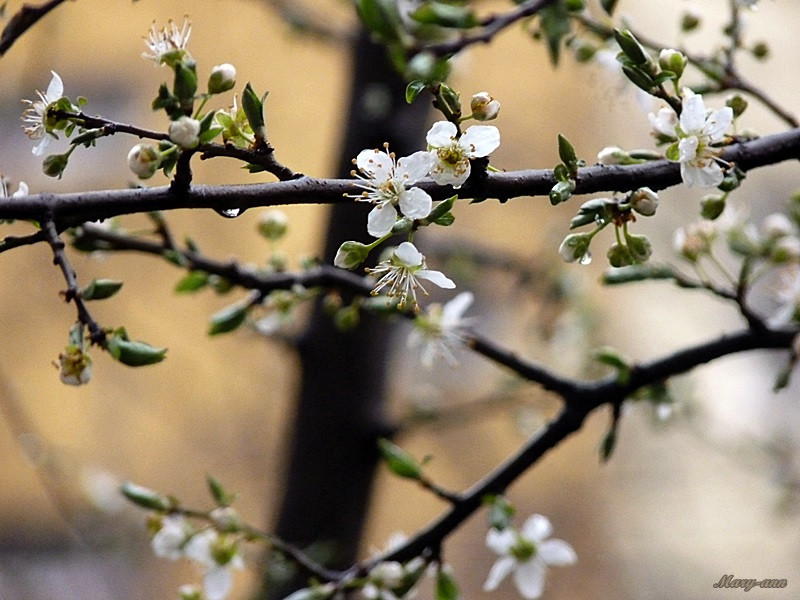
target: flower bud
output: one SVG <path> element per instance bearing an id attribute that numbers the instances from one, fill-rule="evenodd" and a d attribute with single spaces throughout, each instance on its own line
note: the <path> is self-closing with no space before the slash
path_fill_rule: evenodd
<path id="1" fill-rule="evenodd" d="M 605 147 L 598 153 L 597 158 L 598 162 L 603 165 L 617 165 L 628 164 L 627 160 L 630 160 L 630 156 L 626 151 L 619 147 L 613 146 L 615 147 Z"/>
<path id="2" fill-rule="evenodd" d="M 260 219 L 258 226 L 259 233 L 268 240 L 276 241 L 283 237 L 286 233 L 288 228 L 288 219 L 286 215 L 283 211 L 276 209 L 271 209 L 263 213 Z"/>
<path id="3" fill-rule="evenodd" d="M 631 265 L 634 262 L 627 247 L 616 242 L 614 242 L 609 249 L 607 253 L 607 257 L 611 266 L 617 268 Z"/>
<path id="4" fill-rule="evenodd" d="M 648 187 L 643 187 L 636 191 L 631 195 L 630 202 L 634 211 L 644 216 L 653 216 L 657 209 L 659 201 L 658 195 Z"/>
<path id="5" fill-rule="evenodd" d="M 369 253 L 369 248 L 364 244 L 353 241 L 347 241 L 342 244 L 338 250 L 334 260 L 334 265 L 338 267 L 352 270 L 363 262 L 367 257 Z"/>
<path id="6" fill-rule="evenodd" d="M 701 216 L 706 219 L 711 220 L 715 220 L 721 215 L 725 208 L 726 204 L 725 196 L 723 195 L 710 194 L 703 197 L 701 201 Z"/>
<path id="7" fill-rule="evenodd" d="M 784 237 L 776 241 L 770 253 L 770 261 L 776 264 L 793 263 L 800 261 L 800 238 L 792 235 Z"/>
<path id="8" fill-rule="evenodd" d="M 69 157 L 68 153 L 62 154 L 50 155 L 45 158 L 43 162 L 43 172 L 50 177 L 56 177 L 60 179 L 68 163 Z"/>
<path id="9" fill-rule="evenodd" d="M 652 245 L 649 239 L 643 235 L 627 235 L 626 238 L 628 249 L 632 258 L 637 262 L 644 262 L 648 260 L 652 254 Z"/>
<path id="10" fill-rule="evenodd" d="M 235 86 L 236 70 L 234 66 L 228 63 L 224 63 L 213 68 L 209 77 L 208 84 L 208 92 L 211 94 L 219 94 L 227 91 L 231 89 Z"/>
<path id="11" fill-rule="evenodd" d="M 757 43 L 752 47 L 751 51 L 754 57 L 759 60 L 763 60 L 767 58 L 769 54 L 770 50 L 768 44 L 763 41 Z"/>
<path id="12" fill-rule="evenodd" d="M 671 49 L 662 49 L 659 55 L 659 65 L 663 71 L 670 71 L 681 77 L 688 62 L 687 57 L 677 50 Z"/>
<path id="13" fill-rule="evenodd" d="M 741 115 L 746 109 L 748 105 L 748 101 L 740 94 L 732 94 L 726 98 L 725 104 L 733 110 L 734 119 L 735 118 Z"/>
<path id="14" fill-rule="evenodd" d="M 473 118 L 479 121 L 486 121 L 495 119 L 499 113 L 500 107 L 500 103 L 496 100 L 487 92 L 481 92 L 476 94 L 472 97 L 470 106 Z"/>
<path id="15" fill-rule="evenodd" d="M 700 26 L 701 22 L 701 16 L 697 11 L 693 10 L 688 10 L 682 15 L 680 24 L 682 32 L 688 32 L 693 30 Z"/>
<path id="16" fill-rule="evenodd" d="M 187 149 L 191 149 L 197 146 L 199 142 L 200 125 L 200 121 L 184 115 L 178 119 L 171 122 L 168 131 L 170 139 L 176 144 L 182 148 Z"/>
<path id="17" fill-rule="evenodd" d="M 141 143 L 134 146 L 130 151 L 128 155 L 128 163 L 131 170 L 141 179 L 147 179 L 153 176 L 161 164 L 162 156 L 158 149 L 151 145 L 145 143 Z"/>
<path id="18" fill-rule="evenodd" d="M 586 234 L 570 234 L 561 243 L 558 251 L 564 261 L 569 263 L 578 260 L 583 260 L 588 253 L 589 247 L 591 240 L 590 236 Z"/>

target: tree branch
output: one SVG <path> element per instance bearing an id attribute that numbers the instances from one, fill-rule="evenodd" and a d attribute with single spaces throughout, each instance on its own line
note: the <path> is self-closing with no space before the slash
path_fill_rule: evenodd
<path id="1" fill-rule="evenodd" d="M 186 208 L 232 209 L 297 204 L 334 204 L 354 202 L 343 195 L 359 195 L 362 190 L 354 179 L 328 179 L 301 177 L 293 180 L 256 184 L 205 186 L 193 186 L 185 192 L 176 192 L 167 187 L 81 192 L 62 194 L 41 194 L 15 198 L 0 205 L 0 219 L 40 220 L 46 215 L 51 215 L 61 229 L 78 225 L 83 222 L 106 219 L 119 215 Z M 679 165 L 664 159 L 644 164 L 621 166 L 596 165 L 578 169 L 574 194 L 632 191 L 645 186 L 657 191 L 681 183 Z M 556 180 L 551 169 L 490 173 L 478 181 L 471 181 L 458 190 L 448 186 L 439 186 L 427 178 L 418 185 L 435 199 L 442 200 L 457 193 L 462 198 L 496 198 L 502 201 L 519 196 L 547 196 Z M 800 157 L 800 128 L 732 145 L 722 150 L 721 157 L 745 171 Z"/>
<path id="2" fill-rule="evenodd" d="M 16 13 L 13 16 L 5 27 L 0 35 L 0 56 L 4 55 L 10 48 L 26 31 L 47 14 L 66 0 L 51 0 L 40 6 L 34 7 L 26 4 Z"/>

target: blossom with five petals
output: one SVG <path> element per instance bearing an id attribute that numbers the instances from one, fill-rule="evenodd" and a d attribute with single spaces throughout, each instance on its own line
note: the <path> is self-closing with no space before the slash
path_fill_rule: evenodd
<path id="1" fill-rule="evenodd" d="M 184 555 L 188 558 L 200 563 L 205 569 L 203 584 L 205 595 L 208 600 L 222 600 L 230 593 L 233 583 L 231 570 L 235 568 L 240 570 L 244 568 L 244 563 L 239 553 L 236 545 L 213 529 L 205 529 L 192 536 L 184 548 Z"/>
<path id="2" fill-rule="evenodd" d="M 453 350 L 462 343 L 463 339 L 461 331 L 470 319 L 462 319 L 463 315 L 475 299 L 471 292 L 462 292 L 445 304 L 432 304 L 428 307 L 425 314 L 417 316 L 414 322 L 414 328 L 408 338 L 408 347 L 421 347 L 420 360 L 427 369 L 432 367 L 436 358 L 441 355 L 451 365 L 458 364 Z"/>
<path id="3" fill-rule="evenodd" d="M 499 131 L 496 127 L 487 125 L 477 125 L 469 127 L 459 138 L 457 126 L 448 121 L 439 121 L 433 125 L 427 134 L 426 138 L 429 149 L 436 160 L 430 172 L 431 177 L 438 184 L 459 187 L 468 179 L 471 171 L 470 159 L 485 157 L 492 153 L 500 144 L 500 136 Z"/>
<path id="4" fill-rule="evenodd" d="M 484 587 L 484 591 L 494 591 L 504 578 L 513 572 L 514 581 L 518 590 L 523 597 L 529 600 L 539 598 L 543 592 L 545 575 L 548 566 L 565 566 L 577 562 L 577 556 L 571 545 L 561 539 L 548 539 L 552 532 L 551 522 L 542 515 L 534 514 L 526 520 L 521 531 L 511 527 L 502 530 L 490 529 L 486 539 L 487 546 L 500 556 L 491 569 Z"/>
<path id="5" fill-rule="evenodd" d="M 52 77 L 45 94 L 37 90 L 38 100 L 22 100 L 28 105 L 22 116 L 24 132 L 30 139 L 39 140 L 38 144 L 33 148 L 32 153 L 38 156 L 42 155 L 51 141 L 57 137 L 48 129 L 47 116 L 49 107 L 63 97 L 63 82 L 57 73 L 51 71 Z"/>
<path id="6" fill-rule="evenodd" d="M 420 151 L 398 160 L 387 148 L 383 151 L 371 149 L 360 151 L 354 163 L 362 174 L 352 171 L 362 181 L 357 185 L 365 190 L 361 195 L 354 196 L 356 200 L 374 203 L 375 206 L 369 214 L 367 228 L 370 235 L 379 238 L 389 233 L 397 220 L 397 205 L 404 216 L 414 219 L 426 218 L 432 209 L 432 200 L 428 193 L 412 186 L 429 173 L 433 163 L 433 159 L 429 152 Z"/>
<path id="7" fill-rule="evenodd" d="M 389 259 L 381 262 L 374 268 L 366 270 L 378 280 L 371 294 L 378 295 L 384 288 L 389 287 L 386 295 L 391 298 L 398 297 L 398 308 L 404 309 L 410 299 L 412 308 L 418 309 L 416 292 L 419 288 L 424 294 L 428 293 L 419 281 L 421 279 L 427 280 L 442 288 L 451 289 L 455 287 L 455 283 L 440 272 L 426 268 L 424 255 L 410 242 L 402 242 L 392 253 Z"/>

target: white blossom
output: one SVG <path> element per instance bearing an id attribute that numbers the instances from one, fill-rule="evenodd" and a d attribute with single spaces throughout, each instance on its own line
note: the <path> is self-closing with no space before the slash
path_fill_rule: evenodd
<path id="1" fill-rule="evenodd" d="M 201 126 L 199 121 L 188 116 L 184 115 L 171 122 L 168 129 L 169 136 L 172 142 L 185 149 L 191 149 L 196 147 L 199 142 L 199 135 Z"/>
<path id="2" fill-rule="evenodd" d="M 526 520 L 521 531 L 511 528 L 507 528 L 501 531 L 490 529 L 487 535 L 486 544 L 493 551 L 500 556 L 491 569 L 484 587 L 484 591 L 494 591 L 504 578 L 512 573 L 516 587 L 524 598 L 531 600 L 541 597 L 544 587 L 545 574 L 548 566 L 565 566 L 577 562 L 577 556 L 571 545 L 561 539 L 548 539 L 552 532 L 550 521 L 542 515 L 534 514 Z"/>
<path id="3" fill-rule="evenodd" d="M 792 234 L 795 230 L 794 226 L 789 217 L 782 213 L 772 213 L 763 219 L 761 227 L 761 231 L 764 236 L 770 239 L 778 239 Z"/>
<path id="4" fill-rule="evenodd" d="M 431 304 L 427 309 L 425 314 L 417 316 L 413 323 L 414 327 L 408 338 L 408 347 L 413 348 L 421 348 L 419 356 L 421 361 L 426 368 L 431 368 L 434 364 L 434 360 L 441 355 L 447 362 L 453 365 L 458 364 L 453 350 L 462 344 L 463 338 L 461 333 L 468 321 L 462 318 L 464 314 L 474 300 L 473 294 L 469 292 L 462 292 L 445 304 Z"/>
<path id="5" fill-rule="evenodd" d="M 148 60 L 152 60 L 157 67 L 163 64 L 171 66 L 188 54 L 185 48 L 191 33 L 191 23 L 185 18 L 182 28 L 178 28 L 171 18 L 166 26 L 158 31 L 154 22 L 145 41 L 148 50 L 142 53 L 142 57 Z"/>
<path id="6" fill-rule="evenodd" d="M 63 96 L 63 82 L 57 73 L 51 71 L 52 77 L 45 94 L 37 90 L 38 100 L 23 100 L 28 106 L 24 111 L 22 117 L 24 132 L 31 139 L 39 141 L 31 152 L 38 157 L 44 153 L 51 140 L 55 138 L 55 134 L 48 130 L 47 117 L 48 108 Z"/>
<path id="7" fill-rule="evenodd" d="M 433 164 L 433 158 L 428 152 L 422 151 L 398 159 L 387 148 L 383 151 L 369 148 L 360 152 L 355 161 L 356 166 L 363 175 L 353 172 L 361 181 L 358 186 L 365 190 L 361 195 L 355 196 L 356 200 L 374 203 L 375 206 L 369 214 L 367 228 L 370 235 L 379 238 L 389 233 L 397 220 L 398 213 L 395 207 L 399 207 L 403 215 L 412 219 L 421 219 L 427 217 L 432 207 L 432 200 L 428 193 L 412 186 L 428 174 Z"/>
<path id="8" fill-rule="evenodd" d="M 702 96 L 687 91 L 684 95 L 683 107 L 676 130 L 679 140 L 677 144 L 677 158 L 670 159 L 680 163 L 681 175 L 686 186 L 711 187 L 719 185 L 725 176 L 717 160 L 718 151 L 713 148 L 712 144 L 719 142 L 724 138 L 733 121 L 733 112 L 731 107 L 726 107 L 707 113 Z"/>
<path id="9" fill-rule="evenodd" d="M 676 139 L 676 128 L 678 124 L 678 118 L 676 113 L 671 108 L 661 107 L 657 113 L 648 112 L 648 119 L 652 128 L 656 134 L 671 139 Z"/>
<path id="10" fill-rule="evenodd" d="M 778 303 L 778 308 L 769 320 L 769 324 L 774 327 L 779 327 L 784 326 L 800 318 L 800 266 L 794 264 L 780 269 L 780 285 L 773 294 L 774 297 Z"/>
<path id="11" fill-rule="evenodd" d="M 192 536 L 184 548 L 184 555 L 204 567 L 205 571 L 203 582 L 203 587 L 205 595 L 208 600 L 224 600 L 230 592 L 233 584 L 231 569 L 244 569 L 244 563 L 238 552 L 238 548 L 213 529 L 206 529 Z"/>
<path id="12" fill-rule="evenodd" d="M 487 92 L 480 92 L 472 96 L 470 106 L 473 118 L 480 121 L 486 121 L 495 119 L 498 115 L 500 108 L 500 102 L 496 100 Z"/>
<path id="13" fill-rule="evenodd" d="M 183 556 L 183 547 L 187 539 L 191 532 L 191 528 L 183 515 L 168 515 L 162 518 L 160 529 L 155 533 L 151 539 L 151 546 L 154 552 L 157 556 L 171 560 L 176 560 Z"/>
<path id="14" fill-rule="evenodd" d="M 435 162 L 430 173 L 435 182 L 441 185 L 461 186 L 469 177 L 471 170 L 470 159 L 485 157 L 492 153 L 500 144 L 500 133 L 496 127 L 488 125 L 477 125 L 469 127 L 461 136 L 457 138 L 458 130 L 454 124 L 448 121 L 439 121 L 433 125 L 427 134 L 427 142 L 429 149 L 435 158 Z"/>
<path id="15" fill-rule="evenodd" d="M 29 191 L 27 184 L 24 182 L 20 181 L 15 192 L 9 194 L 9 180 L 3 176 L 0 175 L 0 198 L 17 197 L 27 196 Z"/>
<path id="16" fill-rule="evenodd" d="M 442 288 L 451 289 L 455 287 L 455 283 L 440 272 L 426 268 L 424 255 L 410 242 L 402 242 L 392 253 L 390 258 L 380 263 L 374 268 L 367 271 L 378 279 L 371 294 L 377 295 L 385 288 L 389 288 L 385 295 L 391 298 L 399 298 L 398 308 L 405 308 L 409 301 L 412 307 L 417 308 L 417 289 L 421 290 L 424 294 L 428 293 L 420 282 L 421 278 L 427 280 Z"/>

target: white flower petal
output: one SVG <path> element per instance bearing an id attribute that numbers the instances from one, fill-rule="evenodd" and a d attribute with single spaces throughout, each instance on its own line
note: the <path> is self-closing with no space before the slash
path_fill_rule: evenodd
<path id="1" fill-rule="evenodd" d="M 443 273 L 433 270 L 421 269 L 414 274 L 419 278 L 425 279 L 430 281 L 439 287 L 445 289 L 452 289 L 456 287 L 455 283 L 444 275 Z"/>
<path id="2" fill-rule="evenodd" d="M 430 214 L 432 207 L 432 200 L 428 193 L 419 188 L 410 188 L 402 193 L 399 198 L 399 206 L 402 213 L 406 216 L 412 219 L 422 219 L 426 217 Z"/>
<path id="3" fill-rule="evenodd" d="M 517 565 L 516 561 L 511 557 L 506 556 L 498 559 L 491 568 L 486 581 L 483 587 L 484 591 L 492 591 L 496 589 L 505 577 L 509 575 L 514 570 Z"/>
<path id="4" fill-rule="evenodd" d="M 393 205 L 389 203 L 376 205 L 368 215 L 367 229 L 368 233 L 374 237 L 379 238 L 389 233 L 396 222 L 397 218 L 397 212 Z"/>
<path id="5" fill-rule="evenodd" d="M 508 554 L 511 548 L 515 543 L 515 533 L 510 527 L 500 531 L 494 528 L 490 528 L 486 537 L 486 544 L 489 549 L 500 555 L 504 555 Z"/>
<path id="6" fill-rule="evenodd" d="M 427 176 L 434 163 L 434 158 L 430 152 L 426 151 L 419 151 L 409 156 L 400 158 L 397 162 L 397 167 L 395 171 L 395 176 L 407 185 L 413 184 Z"/>
<path id="7" fill-rule="evenodd" d="M 514 579 L 517 589 L 524 598 L 531 600 L 538 598 L 542 595 L 544 588 L 545 564 L 536 558 L 525 563 L 519 565 L 514 573 Z"/>
<path id="8" fill-rule="evenodd" d="M 577 562 L 577 554 L 569 543 L 559 539 L 547 539 L 537 546 L 537 556 L 543 560 L 545 564 L 555 566 L 564 566 L 573 564 Z"/>
<path id="9" fill-rule="evenodd" d="M 53 71 L 51 71 L 53 77 L 50 82 L 46 94 L 46 98 L 49 104 L 59 99 L 63 96 L 63 83 L 59 75 Z"/>
<path id="10" fill-rule="evenodd" d="M 217 566 L 209 569 L 204 576 L 203 584 L 205 595 L 208 600 L 224 600 L 230 592 L 233 584 L 232 575 L 229 568 L 221 566 Z"/>
<path id="11" fill-rule="evenodd" d="M 720 184 L 724 178 L 724 174 L 721 167 L 714 161 L 703 167 L 693 165 L 689 163 L 681 163 L 681 174 L 683 182 L 690 187 L 714 187 Z"/>
<path id="12" fill-rule="evenodd" d="M 551 535 L 552 531 L 552 526 L 548 518 L 538 514 L 534 514 L 527 519 L 523 525 L 522 530 L 522 536 L 526 539 L 537 544 Z"/>
<path id="13" fill-rule="evenodd" d="M 422 265 L 424 257 L 411 242 L 403 242 L 394 250 L 394 256 L 404 265 L 408 267 L 414 267 Z"/>
<path id="14" fill-rule="evenodd" d="M 19 197 L 28 195 L 29 189 L 25 182 L 19 182 L 17 191 L 12 194 L 12 197 Z"/>
<path id="15" fill-rule="evenodd" d="M 459 144 L 468 150 L 470 157 L 485 157 L 492 153 L 500 144 L 500 134 L 498 128 L 494 126 L 484 125 L 476 125 L 468 128 L 464 134 L 459 140 Z"/>
<path id="16" fill-rule="evenodd" d="M 40 156 L 44 154 L 46 150 L 53 138 L 48 134 L 45 133 L 40 139 L 36 146 L 32 149 L 32 153 L 36 156 Z"/>
<path id="17" fill-rule="evenodd" d="M 678 144 L 679 154 L 679 161 L 682 163 L 695 159 L 697 155 L 697 150 L 699 146 L 699 142 L 698 138 L 694 136 L 692 136 L 681 139 Z"/>
<path id="18" fill-rule="evenodd" d="M 444 147 L 450 145 L 454 140 L 457 133 L 457 129 L 455 125 L 448 121 L 437 121 L 431 128 L 427 134 L 426 139 L 429 146 L 434 147 Z"/>
<path id="19" fill-rule="evenodd" d="M 431 178 L 439 185 L 451 185 L 457 188 L 465 183 L 471 172 L 471 165 L 467 160 L 463 164 L 458 165 L 464 170 L 455 171 L 451 166 L 444 163 L 439 163 L 433 167 L 430 174 Z"/>
<path id="20" fill-rule="evenodd" d="M 445 304 L 442 310 L 442 324 L 445 329 L 453 326 L 459 322 L 466 311 L 474 300 L 474 295 L 468 291 L 460 293 Z"/>
<path id="21" fill-rule="evenodd" d="M 678 119 L 676 114 L 672 109 L 666 108 L 661 108 L 657 114 L 652 113 L 648 113 L 648 118 L 653 129 L 657 132 L 668 137 L 675 138 L 675 127 L 678 123 Z"/>
<path id="22" fill-rule="evenodd" d="M 733 121 L 733 114 L 732 107 L 726 107 L 713 111 L 707 118 L 704 128 L 704 132 L 712 143 L 720 141 L 731 126 Z"/>
<path id="23" fill-rule="evenodd" d="M 684 99 L 683 108 L 680 118 L 680 123 L 681 127 L 685 133 L 690 135 L 700 133 L 705 125 L 706 119 L 706 114 L 704 102 L 702 96 L 698 94 Z"/>
<path id="24" fill-rule="evenodd" d="M 388 180 L 391 174 L 394 165 L 390 156 L 385 152 L 375 149 L 368 149 L 360 152 L 356 159 L 356 165 L 361 171 L 375 179 L 378 184 L 382 183 Z"/>
<path id="25" fill-rule="evenodd" d="M 184 548 L 185 557 L 207 566 L 215 566 L 216 562 L 211 555 L 211 546 L 218 536 L 217 532 L 212 529 L 205 529 L 192 536 Z"/>

